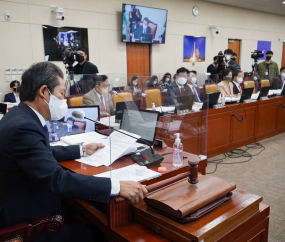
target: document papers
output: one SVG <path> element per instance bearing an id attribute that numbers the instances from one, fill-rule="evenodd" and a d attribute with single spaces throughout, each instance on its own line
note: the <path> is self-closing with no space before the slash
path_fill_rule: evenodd
<path id="1" fill-rule="evenodd" d="M 134 164 L 125 167 L 110 171 L 105 172 L 94 176 L 96 176 L 96 177 L 115 178 L 121 181 L 137 181 L 137 182 L 146 180 L 150 180 L 155 178 L 161 176 L 161 173 L 156 172 L 149 169 L 145 169 L 143 174 L 142 175 L 138 175 L 136 172 L 136 168 L 140 165 L 136 164 Z"/>
<path id="2" fill-rule="evenodd" d="M 105 147 L 103 148 L 98 149 L 95 153 L 89 156 L 85 157 L 80 157 L 82 158 L 75 160 L 82 163 L 93 166 L 98 167 L 103 165 L 108 166 L 110 165 L 119 158 L 123 156 L 124 153 L 132 146 L 133 146 L 140 137 L 141 136 L 131 133 L 129 133 L 123 130 L 119 130 L 121 132 L 113 131 L 107 139 L 103 139 L 99 141 L 105 145 Z"/>
<path id="3" fill-rule="evenodd" d="M 87 141 L 92 140 L 94 144 L 94 142 L 101 142 L 101 139 L 106 139 L 106 136 L 98 133 L 96 132 L 88 132 L 86 133 L 78 134 L 67 136 L 62 137 L 61 136 L 60 141 L 63 141 L 69 144 L 70 145 L 74 145 L 83 143 Z"/>

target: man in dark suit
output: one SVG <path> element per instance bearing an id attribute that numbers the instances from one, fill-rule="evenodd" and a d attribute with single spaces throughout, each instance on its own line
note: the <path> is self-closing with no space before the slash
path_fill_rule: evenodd
<path id="1" fill-rule="evenodd" d="M 273 79 L 273 80 L 272 84 L 271 89 L 282 89 L 283 85 L 283 84 L 285 81 L 285 66 L 281 67 L 280 71 L 280 75 L 279 75 Z"/>
<path id="2" fill-rule="evenodd" d="M 74 125 L 75 120 L 71 117 L 68 117 L 67 120 L 67 124 L 61 127 L 61 129 L 57 132 L 57 136 L 60 137 L 70 135 L 78 134 L 80 133 L 79 128 L 77 125 Z"/>
<path id="3" fill-rule="evenodd" d="M 137 39 L 141 39 L 141 38 L 143 34 L 151 34 L 151 28 L 147 25 L 149 24 L 149 20 L 146 16 L 143 21 L 143 25 L 140 26 L 134 33 L 134 38 Z"/>
<path id="4" fill-rule="evenodd" d="M 6 94 L 4 98 L 4 102 L 19 103 L 20 101 L 19 97 L 20 87 L 20 82 L 16 80 L 15 80 L 10 83 L 10 88 L 12 91 L 12 93 L 10 93 Z"/>
<path id="5" fill-rule="evenodd" d="M 177 105 L 177 97 L 181 96 L 188 95 L 188 92 L 189 91 L 186 84 L 187 82 L 187 76 L 189 72 L 189 70 L 183 67 L 181 68 L 179 68 L 176 73 L 177 75 L 177 79 L 176 84 L 170 85 L 166 93 L 165 102 L 164 106 L 173 106 Z M 191 93 L 189 93 L 189 94 L 193 94 Z M 186 86 L 186 90 L 185 88 Z"/>
<path id="6" fill-rule="evenodd" d="M 132 202 L 136 202 L 144 198 L 147 192 L 145 188 L 138 183 L 130 181 L 124 182 L 112 179 L 89 176 L 73 173 L 63 169 L 57 162 L 61 161 L 78 159 L 82 156 L 93 154 L 98 148 L 103 148 L 105 145 L 93 143 L 84 146 L 50 147 L 47 136 L 47 127 L 44 122 L 53 119 L 63 117 L 66 113 L 67 107 L 64 99 L 65 87 L 63 79 L 63 74 L 59 67 L 49 62 L 34 63 L 22 76 L 22 81 L 20 97 L 21 101 L 18 107 L 14 107 L 0 120 L 0 229 L 38 218 L 62 213 L 61 198 L 80 199 L 99 202 L 108 203 L 111 195 L 119 195 L 126 198 Z M 62 231 L 55 233 L 44 232 L 38 235 L 35 241 L 93 241 L 91 232 L 82 225 L 75 225 L 65 224 Z"/>
<path id="7" fill-rule="evenodd" d="M 237 72 L 239 73 L 234 73 L 233 76 L 233 93 L 236 94 L 240 94 L 238 93 L 242 94 L 243 91 L 241 85 L 243 82 L 243 73 L 240 71 Z"/>
<path id="8" fill-rule="evenodd" d="M 87 60 L 87 50 L 84 48 L 80 48 L 77 50 L 81 53 L 80 54 L 78 61 L 78 64 L 74 66 L 74 74 L 96 74 L 99 72 L 97 66 L 88 61 Z"/>
<path id="9" fill-rule="evenodd" d="M 190 89 L 191 90 L 190 94 L 194 94 L 195 96 L 195 102 L 202 102 L 204 99 L 202 95 L 201 94 L 200 88 L 198 87 L 197 82 L 197 72 L 195 71 L 190 71 L 190 73 L 188 75 L 187 81 L 187 85 Z"/>

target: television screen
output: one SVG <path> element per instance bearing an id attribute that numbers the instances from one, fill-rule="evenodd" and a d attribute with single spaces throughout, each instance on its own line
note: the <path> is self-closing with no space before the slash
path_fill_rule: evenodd
<path id="1" fill-rule="evenodd" d="M 43 25 L 44 48 L 45 52 L 45 61 L 63 61 L 62 52 L 69 46 L 72 50 L 76 50 L 80 47 L 84 47 L 88 50 L 88 33 L 87 28 L 65 27 L 57 26 L 53 26 Z M 89 56 L 87 52 L 87 58 Z"/>
<path id="2" fill-rule="evenodd" d="M 140 6 L 127 4 L 123 4 L 122 15 L 122 41 L 125 42 L 148 43 L 161 44 L 165 44 L 166 27 L 167 21 L 167 16 L 168 10 Z"/>

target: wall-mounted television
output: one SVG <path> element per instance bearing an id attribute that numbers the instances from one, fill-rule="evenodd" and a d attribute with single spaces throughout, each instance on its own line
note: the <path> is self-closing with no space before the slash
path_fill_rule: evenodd
<path id="1" fill-rule="evenodd" d="M 148 43 L 157 44 L 165 44 L 166 29 L 167 21 L 167 16 L 168 10 L 162 9 L 153 8 L 141 6 L 128 4 L 122 4 L 122 42 Z"/>
<path id="2" fill-rule="evenodd" d="M 43 31 L 44 44 L 45 58 L 46 61 L 63 61 L 62 52 L 69 46 L 72 50 L 76 50 L 82 46 L 88 50 L 88 32 L 87 28 L 68 27 L 56 26 L 42 25 Z M 87 52 L 87 59 L 89 56 Z"/>

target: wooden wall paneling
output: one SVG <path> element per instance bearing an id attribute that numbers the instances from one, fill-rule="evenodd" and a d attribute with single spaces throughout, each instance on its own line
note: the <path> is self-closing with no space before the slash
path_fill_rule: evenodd
<path id="1" fill-rule="evenodd" d="M 285 109 L 278 103 L 277 113 L 276 128 L 280 133 L 285 131 Z M 279 99 L 285 108 L 285 98 L 279 98 Z"/>
<path id="2" fill-rule="evenodd" d="M 283 47 L 282 58 L 282 62 L 281 66 L 285 66 L 285 42 L 283 42 Z"/>
<path id="3" fill-rule="evenodd" d="M 237 55 L 237 60 L 236 58 L 237 63 L 239 63 L 240 57 L 240 40 L 234 40 L 234 43 L 228 43 L 228 48 L 233 50 L 233 53 L 234 51 Z"/>

